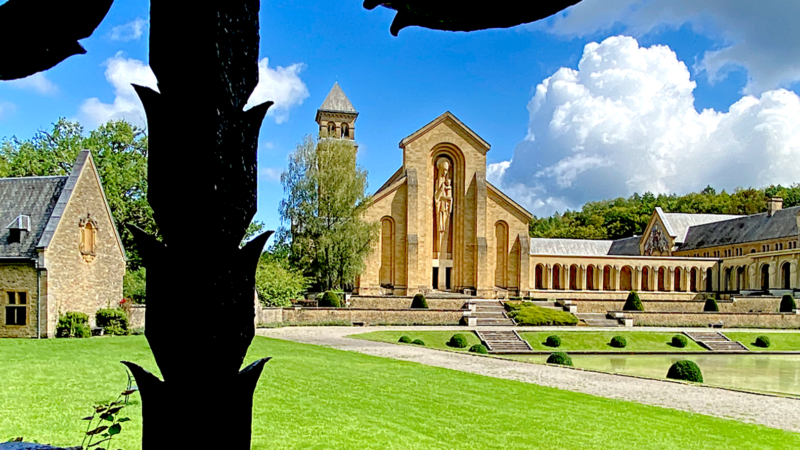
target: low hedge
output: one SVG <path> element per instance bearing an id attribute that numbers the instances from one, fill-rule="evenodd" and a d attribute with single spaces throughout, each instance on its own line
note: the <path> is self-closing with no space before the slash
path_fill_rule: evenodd
<path id="1" fill-rule="evenodd" d="M 625 337 L 621 336 L 614 336 L 611 340 L 609 344 L 613 347 L 618 348 L 622 348 L 626 347 L 627 343 Z"/>
<path id="2" fill-rule="evenodd" d="M 103 328 L 105 334 L 116 335 L 130 335 L 131 331 L 129 328 L 129 319 L 127 313 L 121 309 L 99 309 L 96 313 L 96 325 Z"/>
<path id="3" fill-rule="evenodd" d="M 784 294 L 781 300 L 779 312 L 791 312 L 797 308 L 794 298 L 789 294 Z"/>
<path id="4" fill-rule="evenodd" d="M 770 347 L 771 343 L 769 337 L 762 335 L 763 336 L 758 336 L 756 339 L 755 344 L 757 347 L 766 348 Z"/>
<path id="5" fill-rule="evenodd" d="M 623 307 L 623 311 L 644 311 L 643 305 L 636 291 L 630 291 L 630 292 Z"/>
<path id="6" fill-rule="evenodd" d="M 419 345 L 424 346 L 426 345 L 424 341 L 420 339 L 416 339 L 412 341 L 411 344 L 415 345 Z"/>
<path id="7" fill-rule="evenodd" d="M 479 353 L 480 354 L 488 354 L 488 351 L 486 347 L 482 344 L 475 344 L 469 348 L 469 352 Z"/>
<path id="8" fill-rule="evenodd" d="M 702 383 L 703 379 L 700 369 L 694 362 L 687 360 L 682 360 L 675 363 L 670 367 L 667 374 L 667 378 L 672 379 L 679 380 Z"/>
<path id="9" fill-rule="evenodd" d="M 448 346 L 458 348 L 466 348 L 468 345 L 468 341 L 466 337 L 462 334 L 458 333 L 453 335 L 447 344 Z"/>
<path id="10" fill-rule="evenodd" d="M 551 335 L 546 338 L 544 345 L 555 348 L 560 347 L 561 343 L 561 340 L 559 336 L 555 335 Z"/>
<path id="11" fill-rule="evenodd" d="M 688 344 L 688 340 L 685 336 L 681 335 L 675 335 L 672 339 L 671 344 L 672 346 L 680 348 L 685 348 Z"/>
<path id="12" fill-rule="evenodd" d="M 552 326 L 575 325 L 580 321 L 575 316 L 568 312 L 539 307 L 530 302 L 514 303 L 507 302 L 504 305 L 508 312 L 508 316 L 515 320 L 518 325 L 531 326 Z"/>
<path id="13" fill-rule="evenodd" d="M 424 295 L 420 293 L 419 293 L 414 296 L 412 301 L 411 308 L 421 308 L 428 309 L 428 305 L 426 299 Z"/>
<path id="14" fill-rule="evenodd" d="M 546 362 L 549 364 L 555 364 L 569 366 L 573 366 L 572 360 L 570 356 L 563 352 L 556 352 L 551 354 L 548 358 Z"/>
<path id="15" fill-rule="evenodd" d="M 56 329 L 56 336 L 59 338 L 87 338 L 91 337 L 91 330 L 89 326 L 89 317 L 87 314 L 79 312 L 67 312 L 60 317 Z"/>
<path id="16" fill-rule="evenodd" d="M 704 312 L 719 312 L 719 307 L 717 302 L 715 298 L 710 298 L 706 300 L 704 307 Z"/>
<path id="17" fill-rule="evenodd" d="M 408 336 L 403 335 L 405 336 L 401 336 L 398 342 L 403 343 L 411 343 L 412 341 L 412 339 Z"/>

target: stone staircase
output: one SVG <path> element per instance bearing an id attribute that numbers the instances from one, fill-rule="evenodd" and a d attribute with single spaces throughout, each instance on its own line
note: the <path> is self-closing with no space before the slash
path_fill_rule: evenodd
<path id="1" fill-rule="evenodd" d="M 620 327 L 625 325 L 621 323 L 620 324 L 620 320 L 615 318 L 609 318 L 607 314 L 603 313 L 573 313 L 577 318 L 586 323 L 587 326 L 596 327 Z"/>
<path id="2" fill-rule="evenodd" d="M 714 352 L 739 351 L 749 351 L 749 349 L 741 343 L 737 341 L 732 341 L 722 333 L 718 332 L 684 332 L 685 335 L 702 346 Z"/>
<path id="3" fill-rule="evenodd" d="M 501 302 L 494 300 L 472 301 L 476 304 L 476 309 L 472 316 L 477 317 L 476 326 L 515 326 L 514 322 L 506 316 L 505 309 Z"/>
<path id="4" fill-rule="evenodd" d="M 484 330 L 475 332 L 487 348 L 490 353 L 523 353 L 530 352 L 532 349 L 528 342 L 522 339 L 516 331 L 498 331 Z"/>

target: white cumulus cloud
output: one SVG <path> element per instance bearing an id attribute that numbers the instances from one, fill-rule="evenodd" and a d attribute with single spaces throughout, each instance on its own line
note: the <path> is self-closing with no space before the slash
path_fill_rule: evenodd
<path id="1" fill-rule="evenodd" d="M 32 90 L 40 94 L 47 95 L 52 94 L 58 91 L 56 85 L 45 76 L 44 72 L 39 72 L 35 74 L 21 79 L 10 81 L 7 83 L 10 85 L 19 88 Z"/>
<path id="2" fill-rule="evenodd" d="M 4 119 L 8 117 L 13 114 L 16 110 L 16 105 L 11 102 L 0 100 L 0 119 Z"/>
<path id="3" fill-rule="evenodd" d="M 259 82 L 244 108 L 249 108 L 268 101 L 275 102 L 270 108 L 267 115 L 274 118 L 275 122 L 279 124 L 285 122 L 288 118 L 290 109 L 301 104 L 309 95 L 308 89 L 298 74 L 306 67 L 304 63 L 298 63 L 285 67 L 278 66 L 274 69 L 269 67 L 269 58 L 263 58 L 258 62 L 259 74 Z"/>
<path id="4" fill-rule="evenodd" d="M 112 28 L 109 38 L 114 41 L 118 41 L 127 42 L 139 39 L 143 34 L 148 23 L 145 19 L 137 18 L 134 20 L 125 24 L 116 26 Z"/>
<path id="5" fill-rule="evenodd" d="M 131 84 L 141 85 L 156 89 L 156 78 L 149 66 L 139 60 L 126 58 L 119 51 L 115 56 L 105 61 L 106 68 L 105 75 L 106 79 L 114 88 L 114 101 L 110 104 L 104 103 L 97 98 L 89 98 L 79 107 L 83 122 L 93 127 L 103 124 L 110 120 L 124 119 L 137 126 L 144 127 L 146 123 L 146 117 L 142 104 Z"/>
<path id="6" fill-rule="evenodd" d="M 281 174 L 283 169 L 279 168 L 268 167 L 266 168 L 259 169 L 259 178 L 260 178 L 266 181 L 272 181 L 270 182 L 280 181 Z"/>
<path id="7" fill-rule="evenodd" d="M 551 21 L 533 25 L 534 28 L 545 27 L 552 33 L 569 36 L 589 36 L 621 25 L 625 34 L 639 36 L 668 28 L 678 28 L 687 23 L 697 32 L 715 39 L 720 43 L 720 48 L 706 52 L 695 68 L 706 71 L 711 82 L 725 75 L 728 69 L 738 66 L 747 69 L 749 79 L 744 92 L 757 95 L 767 90 L 787 86 L 800 79 L 800 47 L 796 44 L 800 39 L 800 29 L 797 25 L 797 19 L 800 15 L 800 1 L 704 0 L 584 0 Z"/>
<path id="8" fill-rule="evenodd" d="M 659 193 L 699 191 L 709 184 L 719 189 L 777 184 L 790 185 L 800 180 L 800 170 L 796 163 L 800 156 L 800 99 L 795 93 L 782 89 L 767 91 L 758 96 L 745 96 L 731 106 L 727 113 L 711 110 L 695 111 L 693 93 L 695 85 L 685 64 L 666 46 L 640 47 L 633 37 L 618 36 L 586 45 L 577 69 L 562 68 L 539 84 L 528 106 L 530 116 L 527 137 L 515 147 L 513 160 L 490 165 L 487 178 L 504 189 L 538 215 L 578 208 L 585 202 L 649 191 Z"/>

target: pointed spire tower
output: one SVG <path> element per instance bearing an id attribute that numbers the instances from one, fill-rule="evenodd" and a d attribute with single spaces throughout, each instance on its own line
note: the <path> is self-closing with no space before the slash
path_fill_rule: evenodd
<path id="1" fill-rule="evenodd" d="M 355 132 L 354 124 L 358 114 L 350 101 L 336 82 L 318 110 L 315 119 L 320 128 L 320 136 L 328 136 L 347 139 L 354 140 Z"/>

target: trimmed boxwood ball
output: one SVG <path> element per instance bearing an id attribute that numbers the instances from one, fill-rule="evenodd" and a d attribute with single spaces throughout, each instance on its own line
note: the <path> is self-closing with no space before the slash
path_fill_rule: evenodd
<path id="1" fill-rule="evenodd" d="M 416 339 L 412 341 L 411 344 L 416 345 L 426 346 L 425 342 L 420 339 Z"/>
<path id="2" fill-rule="evenodd" d="M 555 335 L 551 335 L 546 338 L 545 344 L 546 346 L 555 348 L 560 347 L 561 343 L 561 340 L 559 336 Z"/>
<path id="3" fill-rule="evenodd" d="M 675 363 L 670 367 L 666 378 L 679 380 L 702 383 L 703 379 L 700 369 L 694 362 L 687 360 L 683 360 Z"/>
<path id="4" fill-rule="evenodd" d="M 419 293 L 414 296 L 414 297 L 412 301 L 411 308 L 423 308 L 427 309 L 428 305 L 426 299 L 424 295 L 420 293 Z"/>
<path id="5" fill-rule="evenodd" d="M 466 348 L 468 345 L 468 341 L 465 335 L 458 333 L 460 334 L 454 334 L 449 341 L 447 345 L 451 347 L 460 348 Z"/>
<path id="6" fill-rule="evenodd" d="M 551 354 L 548 358 L 546 362 L 549 364 L 555 364 L 569 366 L 573 366 L 573 364 L 570 356 L 563 352 L 556 352 Z"/>
<path id="7" fill-rule="evenodd" d="M 472 352 L 482 354 L 488 354 L 488 350 L 487 349 L 484 345 L 480 344 L 475 344 L 469 348 L 469 352 Z"/>
<path id="8" fill-rule="evenodd" d="M 779 312 L 791 312 L 797 308 L 794 298 L 789 294 L 784 294 L 780 304 L 780 308 Z"/>
<path id="9" fill-rule="evenodd" d="M 617 348 L 622 348 L 626 347 L 627 343 L 625 338 L 622 336 L 615 336 L 611 339 L 610 344 L 611 346 Z"/>
<path id="10" fill-rule="evenodd" d="M 688 340 L 685 336 L 681 335 L 675 335 L 672 339 L 671 344 L 672 346 L 680 348 L 685 348 L 688 344 Z"/>
<path id="11" fill-rule="evenodd" d="M 643 305 L 636 291 L 630 291 L 622 310 L 629 311 L 644 311 Z"/>
<path id="12" fill-rule="evenodd" d="M 338 295 L 331 291 L 326 291 L 321 298 L 317 304 L 321 307 L 341 307 L 341 302 Z"/>
<path id="13" fill-rule="evenodd" d="M 719 312 L 719 307 L 717 302 L 714 298 L 710 298 L 706 300 L 704 308 L 704 312 Z"/>
<path id="14" fill-rule="evenodd" d="M 755 343 L 756 346 L 763 348 L 768 348 L 771 344 L 769 337 L 761 335 L 763 336 L 757 336 Z"/>
<path id="15" fill-rule="evenodd" d="M 398 342 L 403 343 L 411 343 L 412 341 L 412 340 L 409 336 L 403 335 L 405 336 L 401 336 Z"/>

